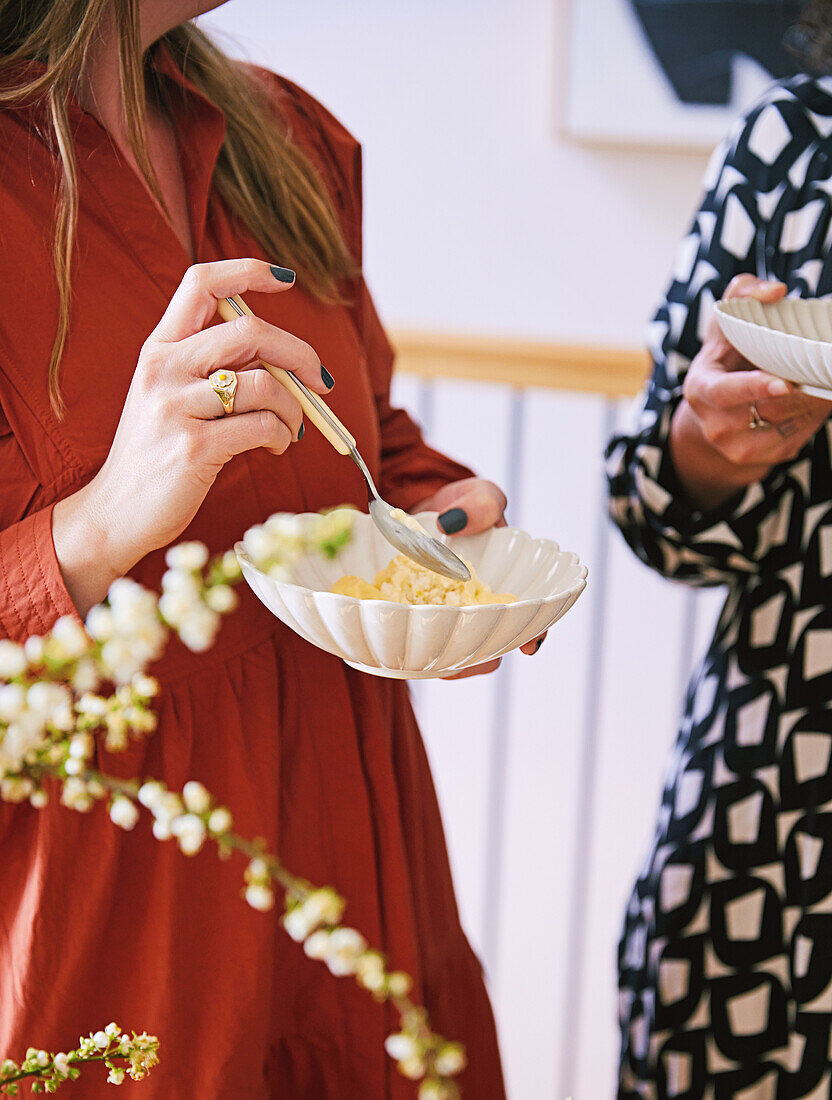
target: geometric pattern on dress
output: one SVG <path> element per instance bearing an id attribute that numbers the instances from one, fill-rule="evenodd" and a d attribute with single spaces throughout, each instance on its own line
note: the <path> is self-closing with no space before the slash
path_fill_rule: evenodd
<path id="1" fill-rule="evenodd" d="M 784 281 L 795 296 L 832 295 L 832 80 L 800 77 L 774 85 L 725 140 L 709 163 L 701 206 L 677 254 L 670 285 L 648 332 L 655 367 L 627 427 L 611 440 L 607 452 L 611 515 L 640 559 L 666 576 L 693 585 L 726 585 L 726 600 L 710 649 L 691 679 L 649 851 L 627 907 L 619 953 L 619 1012 L 622 1038 L 618 1098 L 693 1100 L 815 1100 L 832 1096 L 832 466 L 829 421 L 797 457 L 709 514 L 690 509 L 680 491 L 667 450 L 668 431 L 688 365 L 699 349 L 714 304 L 734 276 L 745 271 Z"/>

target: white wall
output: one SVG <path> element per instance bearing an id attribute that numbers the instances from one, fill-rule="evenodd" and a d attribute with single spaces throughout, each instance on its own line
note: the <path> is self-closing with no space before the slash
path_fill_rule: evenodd
<path id="1" fill-rule="evenodd" d="M 684 677 L 709 628 L 718 594 L 702 604 L 640 568 L 605 522 L 599 452 L 620 407 L 599 398 L 446 382 L 428 385 L 402 377 L 396 394 L 419 414 L 433 439 L 514 490 L 511 520 L 577 551 L 590 568 L 589 589 L 536 658 L 511 657 L 498 676 L 460 684 L 419 684 L 415 695 L 443 809 L 464 923 L 486 966 L 497 1014 L 512 1100 L 601 1100 L 613 1096 L 617 1040 L 615 1024 L 615 946 L 626 896 L 650 833 L 665 758 L 673 735 Z M 697 197 L 704 156 L 590 150 L 560 141 L 567 0 L 309 0 L 294 6 L 269 0 L 233 0 L 209 19 L 232 32 L 245 53 L 303 84 L 340 117 L 364 143 L 366 268 L 383 316 L 390 323 L 419 328 L 637 346 Z"/>
<path id="2" fill-rule="evenodd" d="M 244 53 L 301 83 L 335 113 L 363 143 L 365 154 L 366 265 L 382 314 L 390 324 L 629 344 L 639 344 L 644 322 L 662 288 L 671 253 L 690 216 L 704 165 L 704 157 L 590 150 L 560 143 L 569 0 L 308 0 L 294 5 L 281 0 L 232 0 L 205 21 L 232 34 Z M 604 81 L 604 65 L 599 57 L 599 80 Z"/>

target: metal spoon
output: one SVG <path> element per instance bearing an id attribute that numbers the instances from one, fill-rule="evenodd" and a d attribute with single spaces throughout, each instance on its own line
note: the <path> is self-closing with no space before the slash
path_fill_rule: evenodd
<path id="1" fill-rule="evenodd" d="M 364 477 L 368 492 L 369 513 L 377 529 L 388 542 L 411 560 L 452 580 L 466 581 L 471 578 L 470 571 L 463 561 L 438 539 L 428 534 L 414 518 L 388 504 L 380 495 L 369 471 L 357 448 L 355 439 L 321 399 L 291 372 L 261 361 L 261 365 L 267 370 L 297 398 L 309 420 L 317 427 L 338 453 L 350 457 Z M 218 301 L 218 311 L 225 321 L 244 315 L 253 316 L 252 311 L 238 294 Z"/>

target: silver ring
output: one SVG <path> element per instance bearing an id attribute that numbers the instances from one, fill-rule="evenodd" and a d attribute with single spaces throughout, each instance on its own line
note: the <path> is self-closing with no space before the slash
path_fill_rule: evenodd
<path id="1" fill-rule="evenodd" d="M 209 383 L 221 402 L 224 414 L 228 415 L 234 412 L 234 404 L 238 383 L 237 374 L 232 370 L 220 369 L 213 372 L 208 379 Z"/>
<path id="2" fill-rule="evenodd" d="M 749 407 L 750 418 L 748 426 L 750 430 L 754 430 L 763 429 L 769 427 L 770 423 L 759 415 L 758 411 L 755 404 L 751 403 Z"/>

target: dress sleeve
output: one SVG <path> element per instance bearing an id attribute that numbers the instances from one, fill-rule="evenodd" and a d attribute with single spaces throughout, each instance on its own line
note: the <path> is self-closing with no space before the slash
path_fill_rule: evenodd
<path id="1" fill-rule="evenodd" d="M 774 467 L 762 481 L 755 482 L 713 511 L 695 511 L 686 500 L 671 462 L 668 443 L 671 418 L 682 397 L 682 386 L 688 366 L 701 347 L 714 304 L 734 276 L 744 271 L 786 281 L 799 258 L 823 246 L 823 218 L 819 219 L 817 242 L 808 223 L 806 247 L 798 254 L 787 237 L 799 230 L 794 217 L 804 217 L 808 164 L 818 135 L 798 100 L 781 86 L 742 120 L 714 154 L 705 178 L 704 197 L 689 234 L 682 241 L 667 294 L 648 331 L 654 370 L 633 410 L 630 426 L 613 436 L 606 451 L 611 516 L 638 557 L 667 577 L 698 585 L 721 584 L 762 571 L 772 548 L 782 544 L 782 532 L 790 530 L 793 510 L 802 505 L 804 491 L 796 468 L 813 448 L 812 440 L 793 462 Z M 789 286 L 803 293 L 807 289 L 796 270 Z"/>
<path id="2" fill-rule="evenodd" d="M 471 470 L 432 448 L 425 442 L 420 428 L 405 410 L 392 407 L 390 399 L 390 387 L 394 361 L 394 352 L 381 323 L 363 278 L 359 287 L 362 337 L 377 408 L 381 441 L 381 483 L 379 489 L 383 497 L 395 506 L 408 510 L 421 503 L 448 483 L 473 476 Z"/>
<path id="3" fill-rule="evenodd" d="M 63 581 L 52 538 L 52 505 L 38 508 L 38 498 L 41 488 L 3 414 L 0 409 L 0 467 L 3 471 L 3 490 L 0 499 L 0 637 L 22 643 L 30 635 L 47 633 L 59 616 L 78 614 Z"/>

